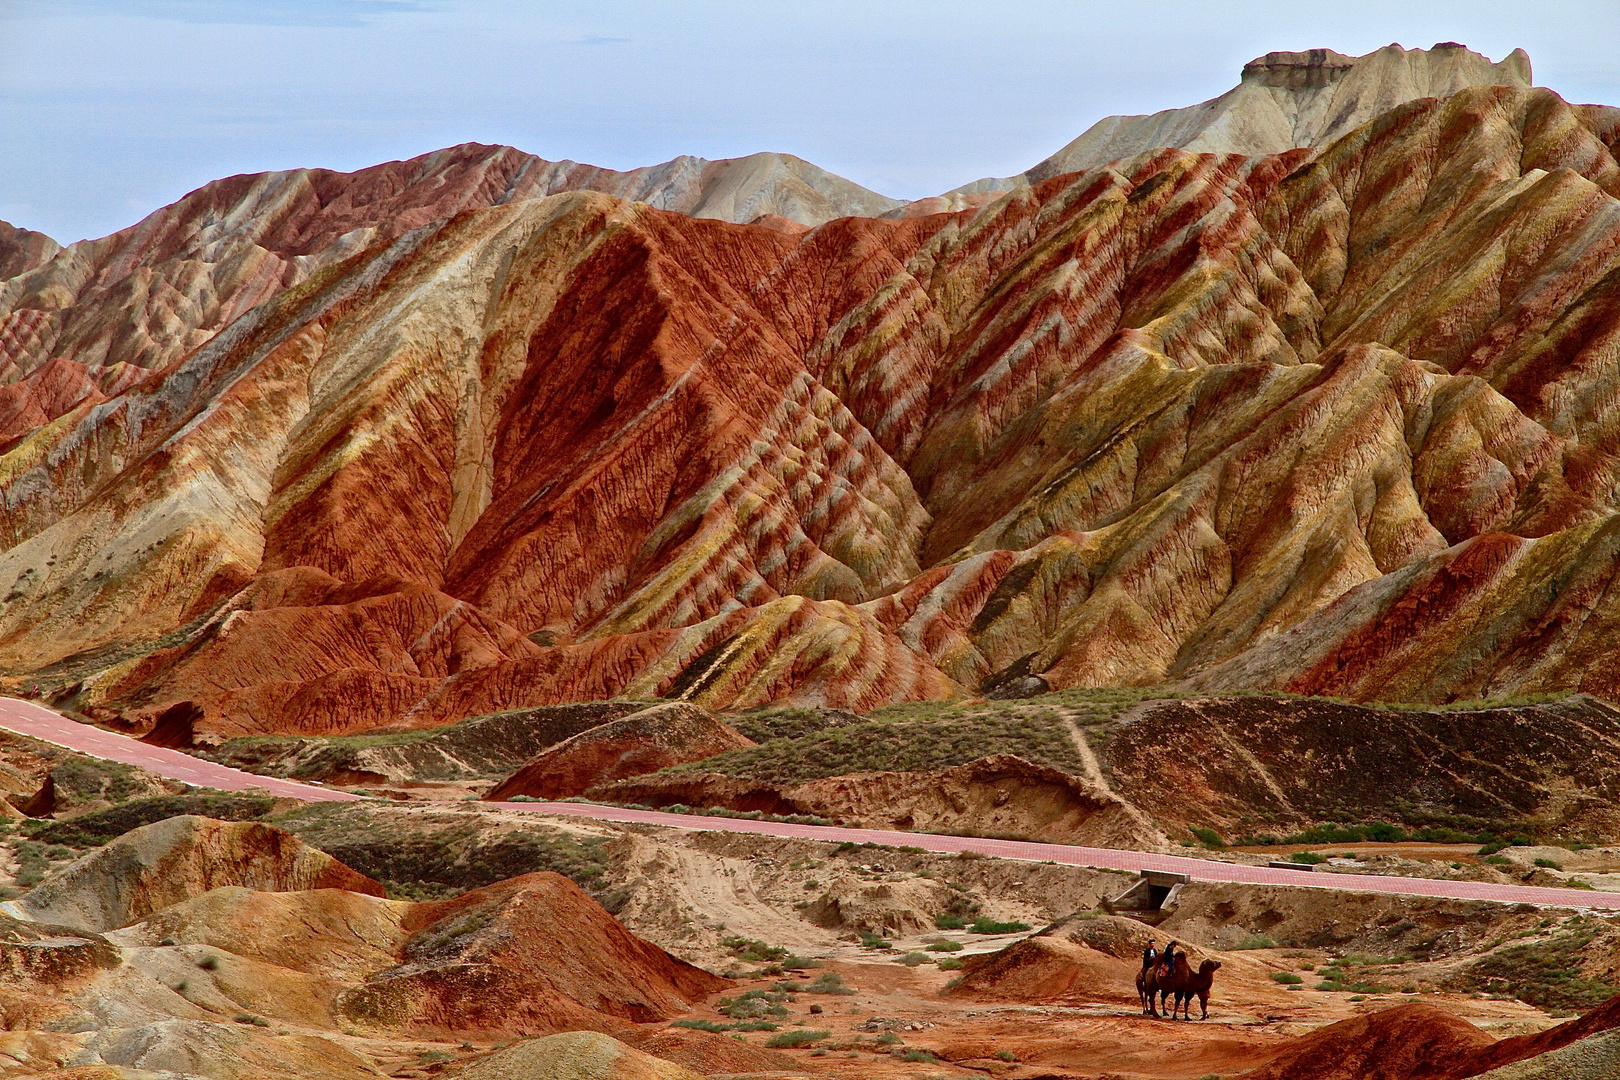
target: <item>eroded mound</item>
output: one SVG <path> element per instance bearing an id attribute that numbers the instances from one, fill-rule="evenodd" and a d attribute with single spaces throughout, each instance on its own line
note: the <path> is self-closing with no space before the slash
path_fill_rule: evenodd
<path id="1" fill-rule="evenodd" d="M 136 829 L 49 876 L 16 903 L 16 910 L 27 918 L 97 931 L 123 927 L 148 914 L 221 886 L 234 885 L 271 892 L 334 888 L 381 897 L 383 886 L 282 830 L 256 822 L 226 822 L 194 816 L 178 816 Z"/>
<path id="2" fill-rule="evenodd" d="M 1089 999 L 1136 1000 L 1134 978 L 1140 965 L 1119 959 L 1082 944 L 1060 938 L 1036 936 L 1025 939 L 994 953 L 974 956 L 964 959 L 962 981 L 947 991 L 950 995 L 988 1000 L 1036 1002 L 1057 1000 L 1073 994 L 1083 994 Z"/>
<path id="3" fill-rule="evenodd" d="M 665 1028 L 643 1038 L 635 1044 L 635 1049 L 706 1075 L 758 1073 L 779 1073 L 794 1070 L 798 1063 L 788 1055 L 739 1041 L 722 1034 L 686 1028 Z"/>
<path id="4" fill-rule="evenodd" d="M 1450 1071 L 1458 1062 L 1492 1045 L 1496 1040 L 1476 1026 L 1446 1010 L 1420 1003 L 1413 1003 L 1345 1020 L 1308 1034 L 1263 1067 L 1250 1074 L 1251 1080 L 1415 1080 L 1459 1075 Z"/>
<path id="5" fill-rule="evenodd" d="M 495 787 L 486 798 L 497 801 L 523 795 L 545 799 L 559 799 L 582 795 L 596 787 L 755 744 L 704 709 L 681 701 L 656 705 L 590 729 L 548 748 Z"/>
<path id="6" fill-rule="evenodd" d="M 701 1075 L 684 1066 L 637 1050 L 606 1035 L 588 1031 L 575 1031 L 520 1043 L 499 1051 L 468 1066 L 458 1074 L 461 1080 L 530 1080 L 541 1076 L 551 1080 L 703 1080 Z"/>
<path id="7" fill-rule="evenodd" d="M 260 1077 L 299 1080 L 372 1080 L 381 1074 L 371 1064 L 328 1039 L 304 1035 L 270 1035 L 251 1025 L 172 1019 L 131 1028 L 100 1030 L 86 1044 L 83 1056 L 111 1065 L 163 1075 L 208 1077 L 212 1080 L 253 1080 Z"/>

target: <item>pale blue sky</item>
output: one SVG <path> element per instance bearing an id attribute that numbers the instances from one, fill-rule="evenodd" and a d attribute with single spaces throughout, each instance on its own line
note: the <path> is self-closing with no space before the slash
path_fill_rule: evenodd
<path id="1" fill-rule="evenodd" d="M 982 176 L 1021 172 L 1109 113 L 1146 112 L 1205 100 L 1235 85 L 1243 62 L 1266 51 L 1323 46 L 1358 55 L 1393 41 L 1412 48 L 1455 39 L 1498 60 L 1517 45 L 1531 53 L 1537 81 L 1573 100 L 1620 104 L 1620 0 L 1422 2 L 1418 0 L 1092 3 L 1087 0 L 834 0 L 830 2 L 391 0 L 0 0 L 0 217 L 68 241 L 118 230 L 209 180 L 238 172 L 309 166 L 351 169 L 467 141 L 506 143 L 539 155 L 627 169 L 688 153 L 714 158 L 771 150 L 794 153 L 888 195 L 919 198 Z"/>

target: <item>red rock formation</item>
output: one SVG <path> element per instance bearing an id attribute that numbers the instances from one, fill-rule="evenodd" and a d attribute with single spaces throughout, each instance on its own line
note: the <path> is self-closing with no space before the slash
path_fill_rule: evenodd
<path id="1" fill-rule="evenodd" d="M 356 174 L 222 180 L 118 238 L 75 248 L 0 287 L 0 310 L 32 344 L 9 413 L 34 427 L 0 458 L 0 664 L 29 672 L 73 655 L 78 704 L 147 722 L 173 704 L 193 702 L 196 736 L 437 724 L 497 709 L 605 696 L 671 696 L 715 708 L 794 699 L 852 708 L 966 694 L 1009 672 L 1056 687 L 1161 682 L 1435 701 L 1532 690 L 1619 695 L 1620 415 L 1609 406 L 1620 323 L 1620 174 L 1606 112 L 1571 107 L 1547 90 L 1489 86 L 1403 104 L 1324 148 L 1256 158 L 1160 151 L 1015 191 L 982 208 L 905 219 L 837 219 L 803 233 L 699 219 L 583 192 L 514 202 L 521 155 L 466 150 Z M 193 277 L 198 315 L 170 318 Z"/>
<path id="2" fill-rule="evenodd" d="M 401 927 L 413 936 L 405 947 L 405 963 L 378 973 L 340 999 L 340 1009 L 348 1016 L 373 1024 L 462 1033 L 473 1031 L 537 1034 L 580 1029 L 624 1032 L 633 1023 L 661 1021 L 689 1010 L 691 1002 L 732 984 L 675 958 L 631 934 L 568 879 L 552 873 L 535 873 L 504 881 L 446 901 L 412 905 Z"/>
<path id="3" fill-rule="evenodd" d="M 652 707 L 590 729 L 545 750 L 494 787 L 485 798 L 499 802 L 521 794 L 544 799 L 561 799 L 582 795 L 594 787 L 756 744 L 700 708 L 687 703 L 671 703 Z"/>

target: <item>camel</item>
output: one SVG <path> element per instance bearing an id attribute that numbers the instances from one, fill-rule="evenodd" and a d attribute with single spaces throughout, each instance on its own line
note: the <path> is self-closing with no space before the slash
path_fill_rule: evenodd
<path id="1" fill-rule="evenodd" d="M 1175 1019 L 1179 1010 L 1181 1018 L 1190 1020 L 1190 1001 L 1196 995 L 1201 1003 L 1201 1019 L 1208 1019 L 1208 1002 L 1213 980 L 1214 971 L 1222 966 L 1219 961 L 1207 959 L 1202 962 L 1196 972 L 1192 970 L 1185 952 L 1176 955 L 1172 970 L 1166 975 L 1161 975 L 1158 982 L 1164 993 L 1175 996 L 1169 1017 Z"/>

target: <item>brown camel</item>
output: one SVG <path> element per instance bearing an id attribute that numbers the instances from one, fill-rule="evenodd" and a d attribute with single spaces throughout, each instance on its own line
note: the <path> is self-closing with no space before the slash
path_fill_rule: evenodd
<path id="1" fill-rule="evenodd" d="M 1214 971 L 1222 966 L 1220 962 L 1210 959 L 1203 960 L 1196 972 L 1192 969 L 1185 953 L 1180 953 L 1176 958 L 1173 968 L 1167 976 L 1161 978 L 1160 985 L 1166 992 L 1174 997 L 1174 1003 L 1171 1008 L 1170 1017 L 1175 1019 L 1179 1010 L 1181 1018 L 1190 1020 L 1190 1001 L 1196 995 L 1201 1002 L 1201 1019 L 1208 1019 L 1208 1001 L 1212 985 Z"/>

